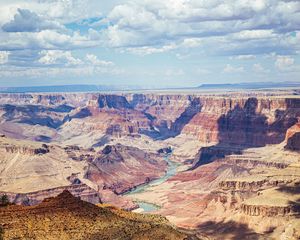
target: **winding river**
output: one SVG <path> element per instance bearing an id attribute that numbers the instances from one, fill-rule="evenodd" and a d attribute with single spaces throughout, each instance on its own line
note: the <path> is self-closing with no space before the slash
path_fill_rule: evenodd
<path id="1" fill-rule="evenodd" d="M 166 173 L 163 177 L 138 186 L 134 189 L 128 192 L 124 193 L 125 196 L 129 196 L 134 194 L 143 192 L 148 190 L 150 187 L 159 185 L 163 183 L 176 174 L 177 169 L 178 165 L 177 163 L 171 161 L 170 158 L 171 154 L 167 154 L 164 159 L 167 162 L 168 166 Z M 139 206 L 140 209 L 145 213 L 154 211 L 159 209 L 159 206 L 149 203 L 141 201 L 135 201 Z"/>

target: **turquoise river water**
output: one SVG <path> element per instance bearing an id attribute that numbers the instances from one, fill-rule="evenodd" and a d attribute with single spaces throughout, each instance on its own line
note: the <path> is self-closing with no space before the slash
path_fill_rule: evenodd
<path id="1" fill-rule="evenodd" d="M 167 171 L 165 175 L 164 176 L 160 178 L 138 186 L 134 189 L 130 191 L 125 193 L 124 195 L 129 196 L 136 193 L 140 193 L 146 191 L 147 191 L 147 189 L 153 186 L 156 186 L 161 184 L 168 180 L 168 179 L 176 174 L 176 169 L 177 171 L 178 164 L 171 161 L 170 158 L 171 154 L 167 154 L 164 158 L 168 165 Z M 135 201 L 143 211 L 144 212 L 151 212 L 159 209 L 159 206 L 149 203 L 141 201 Z"/>

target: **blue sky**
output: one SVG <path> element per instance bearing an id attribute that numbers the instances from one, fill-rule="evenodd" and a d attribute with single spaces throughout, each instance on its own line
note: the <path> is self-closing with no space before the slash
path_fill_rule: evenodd
<path id="1" fill-rule="evenodd" d="M 275 82 L 292 81 L 300 81 L 300 1 L 268 0 L 238 0 L 234 1 L 208 0 L 133 0 L 129 1 L 69 0 L 1 0 L 0 8 L 0 87 L 13 86 L 53 85 L 72 84 L 127 85 L 149 87 L 176 87 L 197 86 L 203 83 L 226 83 L 271 81 Z"/>

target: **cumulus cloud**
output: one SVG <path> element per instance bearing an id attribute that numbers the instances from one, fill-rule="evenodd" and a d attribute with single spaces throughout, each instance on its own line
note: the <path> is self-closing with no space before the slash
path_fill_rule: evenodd
<path id="1" fill-rule="evenodd" d="M 92 39 L 90 35 L 82 35 L 76 32 L 69 34 L 47 29 L 39 32 L 28 32 L 0 33 L 0 51 L 11 51 L 29 49 L 33 50 L 40 49 L 62 50 L 83 48 L 96 46 L 99 45 L 98 39 Z"/>
<path id="2" fill-rule="evenodd" d="M 3 25 L 3 29 L 7 31 L 29 31 L 40 32 L 44 30 L 53 30 L 62 24 L 74 22 L 101 16 L 101 31 L 97 30 L 98 23 L 91 24 L 87 34 L 83 36 L 84 42 L 77 39 L 64 42 L 71 47 L 103 46 L 119 48 L 143 55 L 170 51 L 168 46 L 172 46 L 171 50 L 175 49 L 201 47 L 210 53 L 240 55 L 255 55 L 261 52 L 267 53 L 276 49 L 294 52 L 300 50 L 298 45 L 300 34 L 297 30 L 300 23 L 300 2 L 296 1 L 272 0 L 240 0 L 236 1 L 226 0 L 203 1 L 169 0 L 164 1 L 154 0 L 110 1 L 110 3 L 101 3 L 95 0 L 85 0 L 55 1 L 51 0 L 28 3 L 20 0 L 12 9 L 19 7 L 12 19 Z M 43 48 L 47 48 L 47 40 L 40 35 L 27 45 L 39 45 Z M 59 41 L 67 36 L 71 37 L 74 33 L 51 31 Z M 15 43 L 12 35 L 6 35 L 6 50 L 8 45 L 19 46 L 21 43 Z M 14 36 L 23 39 L 27 42 L 35 37 L 31 35 Z M 50 48 L 55 49 L 62 49 L 61 45 L 52 41 Z M 102 9 L 113 9 L 104 16 L 100 11 Z M 291 32 L 295 32 L 295 36 L 290 34 Z M 31 10 L 25 10 L 20 8 L 27 8 Z"/>
<path id="3" fill-rule="evenodd" d="M 17 64 L 5 66 L 5 68 L 0 66 L 0 77 L 15 77 L 17 78 L 27 76 L 25 77 L 35 78 L 44 76 L 44 77 L 81 76 L 92 76 L 96 74 L 113 75 L 117 75 L 122 74 L 123 70 L 110 61 L 100 60 L 97 56 L 92 54 L 88 54 L 83 58 L 75 57 L 71 51 L 53 50 L 43 50 L 36 54 L 33 52 L 24 52 L 22 51 L 18 53 L 13 52 L 12 57 L 13 59 L 18 58 L 22 58 L 27 60 L 27 65 L 21 64 L 22 65 Z M 2 56 L 0 51 L 0 58 Z"/>
<path id="4" fill-rule="evenodd" d="M 77 65 L 82 63 L 82 61 L 78 58 L 73 57 L 72 53 L 70 51 L 52 50 L 44 50 L 42 51 L 41 52 L 41 57 L 38 61 L 39 63 L 47 65 L 64 65 L 68 66 L 73 65 Z"/>
<path id="5" fill-rule="evenodd" d="M 2 26 L 2 29 L 7 32 L 37 32 L 46 29 L 55 29 L 62 28 L 62 27 L 58 22 L 54 21 L 49 21 L 42 18 L 35 13 L 27 9 L 18 9 L 18 12 L 15 14 L 14 19 L 7 23 Z"/>
<path id="6" fill-rule="evenodd" d="M 45 74 L 49 71 L 56 74 L 62 74 L 64 69 L 70 72 L 82 72 L 86 74 L 116 71 L 117 67 L 112 62 L 104 60 L 91 53 L 90 48 L 114 49 L 119 54 L 123 52 L 126 59 L 127 53 L 139 55 L 162 54 L 168 54 L 188 63 L 192 70 L 192 63 L 201 59 L 203 69 L 212 69 L 205 65 L 205 59 L 223 57 L 235 60 L 255 60 L 259 62 L 259 54 L 272 57 L 263 59 L 269 62 L 283 74 L 295 69 L 300 51 L 300 2 L 295 0 L 214 0 L 210 1 L 190 0 L 113 0 L 109 1 L 89 0 L 36 0 L 32 1 L 22 0 L 0 2 L 0 62 L 4 68 L 9 65 L 16 67 L 24 67 L 24 71 L 14 69 L 19 73 L 23 72 L 27 74 Z M 244 61 L 242 66 L 227 64 L 218 60 L 219 68 L 224 67 L 223 73 L 241 73 L 250 68 L 254 73 L 265 73 L 272 70 L 265 69 L 265 64 Z M 161 76 L 180 76 L 183 72 L 190 73 L 184 66 L 182 72 L 173 67 L 170 62 L 169 71 L 161 72 Z M 81 49 L 80 58 L 75 54 L 77 49 Z"/>
<path id="7" fill-rule="evenodd" d="M 100 14 L 99 10 L 95 10 L 89 5 L 98 6 L 94 0 L 88 1 L 81 1 L 75 0 L 65 1 L 61 0 L 57 1 L 49 0 L 28 2 L 30 1 L 13 1 L 9 4 L 0 3 L 0 12 L 5 14 L 0 16 L 0 24 L 2 31 L 0 31 L 0 51 L 11 51 L 29 49 L 34 50 L 38 49 L 69 50 L 79 48 L 83 48 L 102 45 L 99 33 L 92 29 L 83 34 L 78 31 L 67 28 L 64 24 L 69 22 L 82 20 L 86 17 L 91 17 Z"/>
<path id="8" fill-rule="evenodd" d="M 245 55 L 246 50 L 254 55 L 258 53 L 263 49 L 265 53 L 274 50 L 274 48 L 295 51 L 297 47 L 293 44 L 287 44 L 292 38 L 285 33 L 292 31 L 297 31 L 300 21 L 299 15 L 300 3 L 295 1 L 287 1 L 279 0 L 275 1 L 267 0 L 244 0 L 232 1 L 228 0 L 202 1 L 168 0 L 164 1 L 154 0 L 136 0 L 115 7 L 108 15 L 105 21 L 109 23 L 109 27 L 103 32 L 109 45 L 115 47 L 124 47 L 125 49 L 147 47 L 153 49 L 172 44 L 177 44 L 178 48 L 183 47 L 196 47 L 201 46 L 211 50 L 211 45 L 223 45 L 216 49 L 216 51 L 237 54 L 237 50 Z M 239 44 L 239 50 L 235 47 Z"/>
<path id="9" fill-rule="evenodd" d="M 62 24 L 70 23 L 79 21 L 90 18 L 102 16 L 108 12 L 112 7 L 120 2 L 119 0 L 104 1 L 94 0 L 30 0 L 32 1 L 24 0 L 11 0 L 7 1 L 0 1 L 0 9 L 1 13 L 0 20 L 0 24 L 6 21 L 12 20 L 14 15 L 18 13 L 18 9 L 28 9 L 32 12 L 36 12 L 38 16 L 50 20 L 54 20 Z"/>

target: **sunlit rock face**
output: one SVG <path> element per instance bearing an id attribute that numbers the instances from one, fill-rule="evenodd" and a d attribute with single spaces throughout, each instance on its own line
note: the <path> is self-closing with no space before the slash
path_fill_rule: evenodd
<path id="1" fill-rule="evenodd" d="M 296 151 L 300 151 L 300 123 L 295 124 L 295 125 L 288 129 L 286 136 L 286 144 L 285 148 L 289 150 Z"/>

